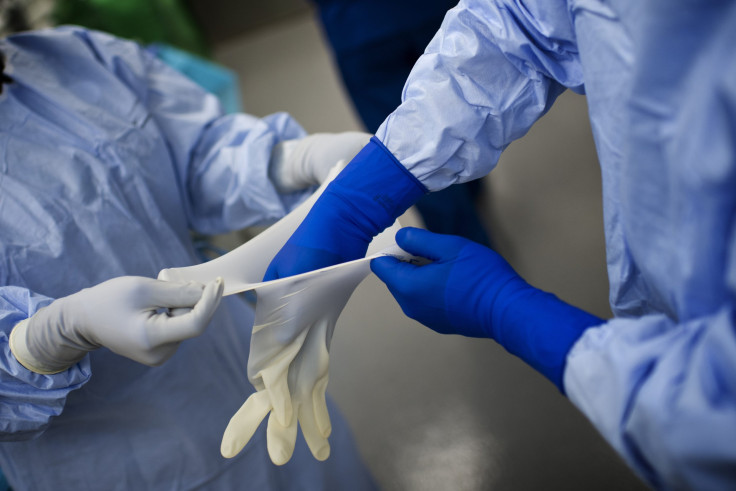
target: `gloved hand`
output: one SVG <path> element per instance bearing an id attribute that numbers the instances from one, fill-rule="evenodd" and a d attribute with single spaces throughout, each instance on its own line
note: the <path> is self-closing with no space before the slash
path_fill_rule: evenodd
<path id="1" fill-rule="evenodd" d="M 326 179 L 331 169 L 340 161 L 350 161 L 368 142 L 371 136 L 367 133 L 357 132 L 345 132 L 341 133 L 316 133 L 300 139 L 282 141 L 273 147 L 269 168 L 269 176 L 280 192 L 285 193 L 305 189 L 311 186 L 322 184 Z"/>
<path id="2" fill-rule="evenodd" d="M 29 370 L 44 374 L 59 373 L 81 360 L 88 352 L 101 347 L 106 347 L 118 354 L 147 365 L 158 366 L 173 355 L 181 341 L 202 334 L 219 304 L 223 289 L 223 281 L 219 278 L 205 285 L 196 283 L 168 282 L 141 277 L 127 276 L 115 278 L 54 301 L 14 327 L 10 336 L 10 348 L 17 360 Z"/>
<path id="3" fill-rule="evenodd" d="M 425 187 L 401 164 L 377 138 L 373 137 L 370 141 L 337 177 L 330 183 L 297 229 L 271 262 L 265 274 L 264 281 L 285 277 L 364 257 L 368 246 L 373 237 L 390 225 L 427 191 Z"/>
<path id="4" fill-rule="evenodd" d="M 371 261 L 371 270 L 386 284 L 406 315 L 442 334 L 459 334 L 472 337 L 488 337 L 495 340 L 511 353 L 521 358 L 555 383 L 563 393 L 562 378 L 567 353 L 586 328 L 601 324 L 602 320 L 526 283 L 499 254 L 485 247 L 460 237 L 436 234 L 417 228 L 403 228 L 397 234 L 396 239 L 399 246 L 409 253 L 433 260 L 430 264 L 419 266 L 402 262 L 392 257 L 380 257 Z"/>

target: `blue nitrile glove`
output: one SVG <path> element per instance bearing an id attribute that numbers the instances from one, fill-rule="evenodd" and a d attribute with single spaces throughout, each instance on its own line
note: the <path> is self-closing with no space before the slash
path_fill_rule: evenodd
<path id="1" fill-rule="evenodd" d="M 417 228 L 403 228 L 396 235 L 398 245 L 409 253 L 430 259 L 432 263 L 421 266 L 403 262 L 388 256 L 376 258 L 371 263 L 371 270 L 386 284 L 406 315 L 442 334 L 459 334 L 472 337 L 491 337 L 511 353 L 521 358 L 556 384 L 563 393 L 562 379 L 567 353 L 586 328 L 601 324 L 602 320 L 526 283 L 498 253 L 461 237 L 437 234 Z"/>
<path id="2" fill-rule="evenodd" d="M 271 262 L 264 277 L 264 281 L 290 276 L 363 257 L 372 238 L 391 224 L 427 191 L 424 187 L 390 152 L 375 136 L 370 141 L 329 185 L 315 203 L 304 220 Z"/>

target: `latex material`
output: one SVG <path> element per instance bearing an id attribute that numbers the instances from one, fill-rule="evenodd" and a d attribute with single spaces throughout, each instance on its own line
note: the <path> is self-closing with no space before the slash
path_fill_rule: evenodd
<path id="1" fill-rule="evenodd" d="M 300 434 L 291 461 L 275 469 L 267 454 L 265 425 L 254 434 L 249 450 L 228 461 L 220 455 L 221 435 L 231 417 L 253 391 L 246 370 L 255 311 L 239 296 L 223 298 L 204 334 L 182 342 L 174 355 L 160 367 L 148 367 L 103 348 L 91 352 L 75 365 L 55 375 L 41 375 L 25 369 L 10 352 L 7 341 L 13 327 L 54 301 L 119 276 L 133 275 L 153 278 L 163 268 L 188 266 L 199 262 L 189 231 L 230 230 L 283 217 L 305 194 L 278 195 L 267 176 L 270 151 L 278 141 L 298 138 L 306 133 L 285 114 L 259 118 L 246 115 L 223 116 L 215 98 L 132 43 L 76 27 L 24 33 L 0 42 L 15 82 L 4 86 L 0 101 L 0 306 L 0 466 L 15 491 L 64 488 L 169 490 L 174 489 L 256 489 L 375 489 L 369 474 L 361 461 L 346 422 L 328 395 L 332 456 L 326 462 L 316 462 Z"/>
<path id="2" fill-rule="evenodd" d="M 375 258 L 371 263 L 371 269 L 387 286 L 407 315 L 440 333 L 493 338 L 513 354 L 530 364 L 563 390 L 562 379 L 566 357 L 570 349 L 586 328 L 602 324 L 602 320 L 531 286 L 518 276 L 503 258 L 492 250 L 461 237 L 436 234 L 422 229 L 406 228 L 399 231 L 396 238 L 398 245 L 409 253 L 430 259 L 431 263 L 423 266 L 402 262 L 392 257 Z"/>
<path id="3" fill-rule="evenodd" d="M 345 132 L 336 134 L 324 133 L 312 134 L 297 140 L 288 140 L 277 144 L 273 149 L 269 171 L 270 178 L 281 192 L 291 192 L 322 184 L 327 178 L 330 171 L 338 161 L 349 161 L 369 142 L 370 134 L 358 132 Z"/>
<path id="4" fill-rule="evenodd" d="M 180 268 L 169 268 L 161 270 L 158 274 L 158 279 L 169 281 L 193 281 L 205 283 L 219 277 L 224 278 L 224 296 L 253 289 L 254 286 L 260 283 L 270 262 L 278 251 L 295 231 L 328 185 L 346 165 L 343 161 L 333 166 L 325 181 L 312 195 L 283 218 L 252 239 L 226 254 L 207 262 Z"/>
<path id="5" fill-rule="evenodd" d="M 363 257 L 373 237 L 390 225 L 426 191 L 423 187 L 385 148 L 375 136 L 331 183 L 315 203 L 309 213 L 276 256 L 267 269 L 264 281 L 293 275 Z"/>
<path id="6" fill-rule="evenodd" d="M 368 260 L 359 260 L 325 269 L 264 283 L 254 288 L 258 298 L 248 363 L 248 377 L 258 391 L 250 396 L 232 418 L 223 434 L 221 452 L 224 457 L 233 458 L 247 444 L 263 420 L 268 414 L 267 446 L 272 461 L 277 465 L 283 465 L 291 459 L 297 436 L 297 422 L 314 457 L 318 460 L 328 459 L 330 452 L 328 440 L 332 429 L 325 398 L 328 376 L 330 343 L 338 317 L 355 289 L 370 271 Z"/>
<path id="7" fill-rule="evenodd" d="M 181 282 L 196 282 L 207 283 L 221 277 L 224 283 L 223 296 L 227 296 L 257 289 L 263 285 L 271 284 L 280 280 L 280 284 L 289 285 L 288 277 L 274 280 L 261 281 L 268 265 L 301 223 L 329 184 L 345 166 L 344 161 L 334 166 L 326 178 L 325 182 L 305 201 L 283 218 L 252 239 L 226 254 L 204 263 L 181 268 L 167 268 L 159 271 L 158 280 Z M 371 241 L 364 258 L 323 268 L 298 275 L 302 278 L 310 278 L 314 272 L 319 276 L 330 273 L 333 269 L 341 269 L 353 263 L 365 263 L 374 257 L 381 255 L 390 255 L 404 261 L 416 261 L 417 259 L 399 248 L 393 239 L 400 226 L 397 221 Z"/>
<path id="8" fill-rule="evenodd" d="M 105 347 L 120 355 L 150 366 L 159 366 L 173 355 L 182 341 L 202 334 L 219 304 L 223 289 L 223 279 L 217 278 L 207 284 L 163 282 L 141 277 L 119 277 L 53 302 L 16 326 L 10 334 L 10 349 L 21 364 L 30 370 L 43 374 L 59 373 L 78 362 L 90 351 Z"/>
<path id="9" fill-rule="evenodd" d="M 226 295 L 251 290 L 257 294 L 256 315 L 248 361 L 248 378 L 257 390 L 232 417 L 222 437 L 221 454 L 229 459 L 236 456 L 250 440 L 264 418 L 269 415 L 267 443 L 269 455 L 275 464 L 284 465 L 293 455 L 298 425 L 315 459 L 326 460 L 330 453 L 328 438 L 332 429 L 325 399 L 328 377 L 330 342 L 339 316 L 356 287 L 370 272 L 370 259 L 388 253 L 405 260 L 412 259 L 395 245 L 394 236 L 399 229 L 398 221 L 373 240 L 368 249 L 368 257 L 289 277 L 261 282 L 265 268 L 282 245 L 298 226 L 329 183 L 325 182 L 311 198 L 274 225 L 230 253 L 205 263 L 185 268 L 167 269 L 160 272 L 159 278 L 181 281 L 205 281 L 217 277 L 225 277 Z M 342 169 L 341 165 L 334 167 L 328 179 L 332 179 Z"/>
<path id="10" fill-rule="evenodd" d="M 326 460 L 330 453 L 328 438 L 332 429 L 325 399 L 328 377 L 330 344 L 337 320 L 354 290 L 369 273 L 371 259 L 388 254 L 406 260 L 410 259 L 398 248 L 382 248 L 392 242 L 391 238 L 398 228 L 398 223 L 376 238 L 370 246 L 382 250 L 365 258 L 281 279 L 256 283 L 240 283 L 230 291 L 254 291 L 257 296 L 256 316 L 251 342 L 251 350 L 248 362 L 248 377 L 258 392 L 250 396 L 229 422 L 222 439 L 221 452 L 224 457 L 231 458 L 237 455 L 250 440 L 264 418 L 269 415 L 267 444 L 270 458 L 277 465 L 283 465 L 291 459 L 296 442 L 298 424 L 313 455 L 318 460 Z M 263 258 L 242 247 L 233 252 L 235 260 L 262 262 Z M 196 270 L 197 277 L 205 272 L 196 266 L 173 272 L 178 277 L 187 277 L 187 270 Z M 215 274 L 226 261 L 207 269 Z M 268 236 L 268 230 L 260 234 Z"/>
<path id="11" fill-rule="evenodd" d="M 485 175 L 496 165 L 500 152 L 529 129 L 565 88 L 584 91 L 601 167 L 606 246 L 611 306 L 617 319 L 585 332 L 570 354 L 564 376 L 566 392 L 620 454 L 651 485 L 666 488 L 733 488 L 736 453 L 736 351 L 734 300 L 736 296 L 736 147 L 734 140 L 736 13 L 734 2 L 552 0 L 548 1 L 462 0 L 447 16 L 407 81 L 401 103 L 375 134 L 430 191 Z"/>

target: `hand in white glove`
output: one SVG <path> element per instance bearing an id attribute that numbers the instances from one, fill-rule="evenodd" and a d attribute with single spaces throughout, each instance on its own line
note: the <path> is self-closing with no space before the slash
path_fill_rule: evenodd
<path id="1" fill-rule="evenodd" d="M 322 184 L 332 168 L 340 161 L 350 161 L 370 140 L 371 134 L 359 132 L 345 132 L 341 133 L 316 133 L 301 139 L 283 141 L 273 147 L 269 170 L 270 177 L 280 192 L 290 192 L 307 188 L 314 185 Z"/>
<path id="2" fill-rule="evenodd" d="M 173 355 L 181 341 L 202 334 L 219 304 L 223 289 L 223 280 L 219 278 L 207 284 L 162 281 L 141 277 L 127 276 L 112 279 L 69 296 L 58 299 L 15 326 L 10 337 L 11 350 L 18 361 L 29 370 L 44 374 L 59 373 L 81 360 L 87 352 L 104 346 L 118 354 L 147 365 L 158 366 Z"/>

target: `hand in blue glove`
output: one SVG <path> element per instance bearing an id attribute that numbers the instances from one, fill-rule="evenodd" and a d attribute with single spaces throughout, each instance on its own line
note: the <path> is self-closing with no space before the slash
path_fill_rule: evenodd
<path id="1" fill-rule="evenodd" d="M 409 253 L 430 259 L 432 263 L 422 266 L 412 265 L 387 256 L 374 259 L 371 263 L 371 270 L 386 284 L 406 315 L 440 333 L 492 338 L 513 354 L 521 358 L 550 379 L 562 390 L 562 378 L 566 356 L 572 346 L 586 328 L 603 323 L 600 319 L 558 299 L 553 295 L 532 287 L 522 279 L 500 255 L 485 247 L 460 237 L 436 234 L 422 229 L 403 228 L 396 235 L 398 245 Z"/>
<path id="2" fill-rule="evenodd" d="M 391 224 L 427 191 L 424 187 L 390 152 L 377 138 L 373 137 L 370 141 L 323 192 L 301 224 L 274 258 L 266 271 L 264 281 L 290 276 L 363 257 L 372 238 Z"/>

